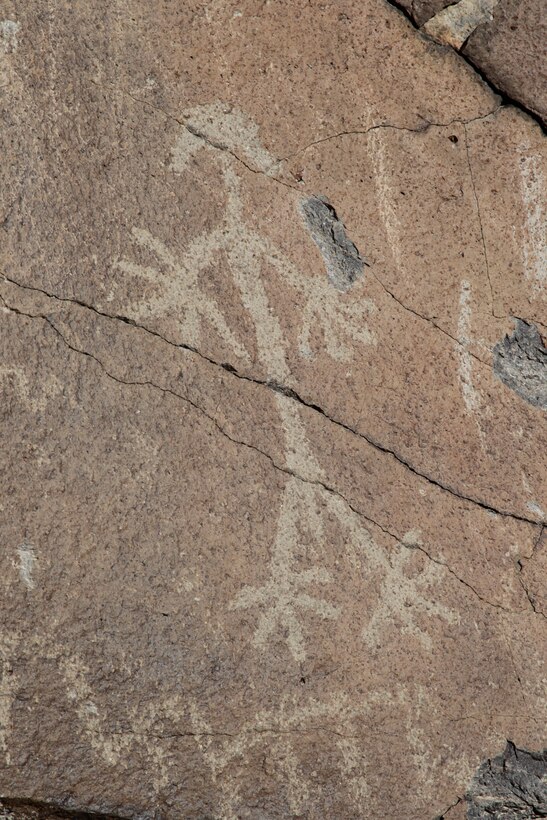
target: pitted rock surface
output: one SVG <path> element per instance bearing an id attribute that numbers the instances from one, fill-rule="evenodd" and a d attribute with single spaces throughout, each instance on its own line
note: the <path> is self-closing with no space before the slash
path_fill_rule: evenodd
<path id="1" fill-rule="evenodd" d="M 547 35 L 547 14 L 542 0 L 439 0 L 398 0 L 393 4 L 406 12 L 423 33 L 440 43 L 458 49 L 492 86 L 506 98 L 526 110 L 545 126 L 547 121 L 547 57 L 545 46 Z"/>
<path id="2" fill-rule="evenodd" d="M 0 22 L 3 163 L 0 167 L 1 426 L 0 816 L 7 820 L 82 818 L 269 820 L 275 818 L 403 820 L 462 820 L 488 761 L 501 773 L 508 739 L 518 763 L 545 750 L 547 432 L 543 393 L 546 316 L 546 142 L 533 113 L 540 110 L 539 98 L 517 106 L 492 91 L 457 50 L 438 46 L 390 4 L 380 0 L 181 3 L 5 1 Z"/>

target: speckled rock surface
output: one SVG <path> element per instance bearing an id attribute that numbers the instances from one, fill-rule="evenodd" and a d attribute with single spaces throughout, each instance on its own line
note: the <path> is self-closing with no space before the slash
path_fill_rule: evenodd
<path id="1" fill-rule="evenodd" d="M 544 126 L 547 122 L 547 52 L 545 46 L 547 39 L 547 9 L 543 0 L 460 0 L 456 3 L 445 0 L 397 0 L 396 5 L 405 11 L 420 29 L 435 40 L 458 49 L 498 91 L 534 115 Z"/>
<path id="2" fill-rule="evenodd" d="M 79 3 L 4 3 L 2 70 L 3 163 L 0 169 L 2 506 L 0 688 L 0 816 L 16 820 L 74 817 L 175 818 L 370 818 L 404 820 L 463 817 L 485 761 L 500 759 L 508 742 L 533 754 L 545 749 L 545 546 L 547 427 L 541 402 L 546 320 L 544 137 L 532 118 L 499 100 L 456 52 L 431 43 L 390 6 L 377 0 L 337 3 Z M 533 387 L 520 364 L 533 347 Z"/>
<path id="3" fill-rule="evenodd" d="M 547 40 L 547 8 L 541 0 L 500 0 L 493 11 L 492 21 L 477 28 L 463 49 L 463 53 L 478 65 L 496 87 L 537 115 L 545 125 L 547 121 L 547 54 L 545 44 Z"/>

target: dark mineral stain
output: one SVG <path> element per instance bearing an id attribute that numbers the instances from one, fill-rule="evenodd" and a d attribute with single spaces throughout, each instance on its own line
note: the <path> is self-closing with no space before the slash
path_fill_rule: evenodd
<path id="1" fill-rule="evenodd" d="M 467 807 L 467 820 L 530 820 L 547 817 L 547 750 L 537 753 L 531 752 L 517 748 L 512 742 L 508 741 L 504 753 L 481 764 L 466 795 Z"/>
<path id="2" fill-rule="evenodd" d="M 1 797 L 0 802 L 0 818 L 6 818 L 6 820 L 122 820 L 126 818 L 134 818 L 134 820 L 159 820 L 159 815 L 148 812 L 135 814 L 131 811 L 113 814 L 91 809 L 79 809 L 64 807 L 50 802 L 24 798 Z"/>
<path id="3" fill-rule="evenodd" d="M 547 411 L 547 349 L 536 326 L 520 319 L 516 319 L 516 326 L 512 335 L 506 337 L 495 346 L 494 351 L 493 366 L 494 372 L 499 379 L 526 401 Z"/>
<path id="4" fill-rule="evenodd" d="M 306 224 L 315 243 L 323 256 L 329 281 L 339 290 L 345 292 L 354 284 L 355 280 L 362 276 L 364 267 L 367 263 L 361 256 L 355 244 L 346 236 L 345 227 L 337 215 L 336 211 L 326 198 L 321 196 L 312 196 L 302 201 L 301 208 Z"/>

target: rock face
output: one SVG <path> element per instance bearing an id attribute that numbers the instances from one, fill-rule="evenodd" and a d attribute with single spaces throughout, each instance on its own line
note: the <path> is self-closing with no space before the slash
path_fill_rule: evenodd
<path id="1" fill-rule="evenodd" d="M 545 45 L 547 38 L 547 12 L 544 0 L 459 0 L 455 3 L 450 0 L 398 0 L 398 5 L 405 10 L 423 32 L 438 42 L 458 49 L 489 81 L 493 86 L 533 114 L 545 125 L 547 121 L 547 67 Z"/>
<path id="2" fill-rule="evenodd" d="M 475 777 L 470 790 L 466 797 L 468 804 L 468 820 L 479 820 L 488 816 L 508 820 L 515 818 L 539 818 L 547 816 L 547 751 L 539 754 L 533 754 L 517 748 L 509 742 L 503 754 L 482 764 Z"/>
<path id="3" fill-rule="evenodd" d="M 537 122 L 496 96 L 456 51 L 433 44 L 392 7 L 378 0 L 354 2 L 61 2 L 50 4 L 5 2 L 1 32 L 3 162 L 1 167 L 2 503 L 0 674 L 0 817 L 10 820 L 80 817 L 155 818 L 364 818 L 402 820 L 488 816 L 470 802 L 489 787 L 485 760 L 500 791 L 505 763 L 528 783 L 545 747 L 546 513 L 545 335 L 546 331 L 545 143 Z"/>

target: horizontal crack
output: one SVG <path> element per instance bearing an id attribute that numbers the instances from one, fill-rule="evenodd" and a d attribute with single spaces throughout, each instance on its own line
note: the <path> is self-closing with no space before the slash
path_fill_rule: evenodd
<path id="1" fill-rule="evenodd" d="M 200 140 L 206 145 L 217 150 L 228 154 L 249 171 L 254 174 L 261 175 L 288 189 L 299 192 L 299 188 L 277 177 L 251 165 L 226 145 L 210 138 L 190 123 L 180 119 L 170 112 L 165 109 L 150 102 L 142 99 L 132 94 L 125 89 L 118 86 L 109 86 L 114 92 L 125 96 L 137 103 L 160 113 L 165 117 L 181 126 L 193 136 Z M 102 85 L 95 80 L 90 79 L 91 83 L 99 87 Z"/>
<path id="2" fill-rule="evenodd" d="M 318 139 L 282 158 L 278 161 L 284 162 L 297 156 L 303 153 L 311 148 L 324 143 L 347 136 L 359 136 L 366 135 L 377 130 L 394 130 L 417 134 L 426 132 L 431 128 L 445 128 L 459 124 L 465 127 L 466 125 L 483 120 L 497 113 L 501 105 L 497 105 L 494 109 L 483 115 L 466 120 L 460 118 L 456 118 L 446 122 L 433 122 L 424 119 L 423 125 L 413 128 L 406 126 L 401 126 L 389 123 L 380 123 L 370 126 L 365 129 L 358 129 L 338 132 Z"/>
<path id="3" fill-rule="evenodd" d="M 248 163 L 236 152 L 222 142 L 212 139 L 191 123 L 179 118 L 171 112 L 162 107 L 136 96 L 120 86 L 110 85 L 111 90 L 159 113 L 182 127 L 205 144 L 214 149 L 228 154 L 249 171 L 254 174 L 261 175 L 285 187 L 298 193 L 306 193 L 301 183 L 297 186 L 289 183 L 274 174 L 269 173 Z M 424 119 L 423 125 L 415 128 L 389 123 L 377 123 L 365 129 L 358 129 L 338 132 L 313 141 L 289 154 L 276 160 L 278 165 L 303 153 L 314 146 L 346 136 L 364 136 L 376 130 L 395 130 L 417 134 L 426 132 L 431 128 L 444 128 L 459 124 L 464 126 L 484 119 L 495 114 L 502 105 L 498 105 L 486 114 L 466 120 L 459 118 L 455 118 L 446 122 L 433 122 Z M 98 87 L 103 87 L 95 79 L 88 80 Z"/>
<path id="4" fill-rule="evenodd" d="M 106 376 L 115 382 L 125 386 L 148 387 L 172 396 L 186 403 L 209 420 L 221 434 L 234 444 L 242 446 L 257 453 L 268 460 L 274 469 L 307 484 L 321 488 L 328 493 L 340 499 L 355 514 L 380 530 L 395 541 L 400 547 L 419 550 L 430 560 L 448 571 L 457 581 L 465 586 L 484 604 L 512 614 L 520 614 L 519 611 L 511 610 L 500 604 L 494 603 L 483 597 L 471 584 L 460 577 L 448 564 L 433 557 L 421 544 L 405 544 L 398 536 L 353 505 L 342 493 L 323 481 L 304 477 L 293 470 L 277 463 L 271 454 L 244 440 L 231 436 L 216 419 L 197 403 L 169 388 L 163 387 L 149 380 L 131 381 L 121 379 L 111 372 L 98 357 L 91 353 L 75 346 L 70 343 L 49 316 L 40 313 L 34 314 L 28 313 L 8 304 L 0 294 L 0 300 L 9 311 L 29 319 L 39 319 L 45 322 L 60 339 L 68 349 L 77 354 L 82 355 L 94 361 Z M 272 388 L 286 395 L 285 391 L 277 386 Z M 532 605 L 535 614 L 542 614 L 535 609 Z"/>
<path id="5" fill-rule="evenodd" d="M 488 512 L 536 526 L 540 524 L 538 520 L 506 510 L 495 507 L 483 500 L 466 494 L 416 468 L 402 455 L 377 441 L 372 437 L 351 427 L 345 423 L 329 415 L 323 408 L 311 401 L 305 399 L 293 389 L 271 380 L 255 378 L 241 373 L 231 364 L 219 362 L 207 356 L 194 347 L 187 344 L 173 342 L 157 332 L 139 324 L 134 320 L 119 314 L 112 315 L 102 311 L 90 304 L 75 298 L 61 297 L 34 286 L 24 285 L 4 275 L 6 281 L 22 289 L 39 293 L 62 303 L 74 304 L 87 309 L 102 317 L 112 320 L 117 320 L 136 328 L 159 339 L 173 347 L 190 351 L 208 363 L 221 368 L 241 380 L 264 387 L 281 394 L 318 413 L 334 425 L 362 439 L 375 449 L 391 457 L 415 475 L 425 480 L 433 486 L 461 500 L 477 506 Z"/>

